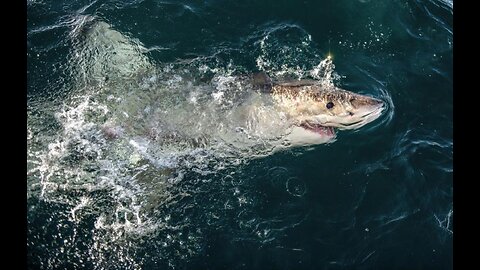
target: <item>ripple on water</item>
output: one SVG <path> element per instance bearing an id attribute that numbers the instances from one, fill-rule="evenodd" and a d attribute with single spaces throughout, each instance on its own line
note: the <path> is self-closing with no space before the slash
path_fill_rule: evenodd
<path id="1" fill-rule="evenodd" d="M 270 183 L 276 188 L 283 188 L 283 187 L 288 179 L 289 175 L 289 172 L 287 168 L 278 166 L 279 167 L 274 167 L 268 170 L 268 176 L 270 179 Z"/>
<path id="2" fill-rule="evenodd" d="M 294 196 L 301 197 L 306 194 L 307 190 L 306 183 L 301 179 L 297 177 L 291 177 L 287 180 L 286 185 L 287 192 Z"/>

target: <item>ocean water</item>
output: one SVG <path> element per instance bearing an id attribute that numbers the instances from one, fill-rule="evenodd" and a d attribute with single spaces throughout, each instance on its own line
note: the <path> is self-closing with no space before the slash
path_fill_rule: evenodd
<path id="1" fill-rule="evenodd" d="M 70 1 L 27 0 L 27 256 L 29 269 L 453 269 L 452 241 L 453 235 L 453 82 L 453 0 L 326 0 L 320 1 L 268 0 L 140 1 Z M 251 91 L 242 82 L 241 77 L 262 70 L 274 78 L 313 78 L 354 92 L 377 97 L 385 101 L 387 109 L 379 119 L 355 131 L 338 131 L 335 140 L 327 143 L 272 151 L 284 129 L 281 117 L 267 105 L 259 102 L 250 116 L 257 121 L 242 121 L 239 110 Z"/>

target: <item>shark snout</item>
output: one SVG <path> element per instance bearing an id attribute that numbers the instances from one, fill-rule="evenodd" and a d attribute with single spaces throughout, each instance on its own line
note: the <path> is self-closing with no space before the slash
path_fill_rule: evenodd
<path id="1" fill-rule="evenodd" d="M 383 110 L 385 106 L 385 102 L 379 99 L 375 98 L 369 98 L 367 104 L 365 104 L 363 116 L 367 116 L 371 114 L 381 113 Z"/>
<path id="2" fill-rule="evenodd" d="M 372 101 L 371 107 L 371 111 L 376 112 L 374 111 L 382 112 L 384 110 L 385 106 L 385 102 L 379 99 L 377 99 L 373 98 Z"/>
<path id="3" fill-rule="evenodd" d="M 372 98 L 372 105 L 379 109 L 379 108 L 383 108 L 385 105 L 384 101 L 380 100 L 381 99 Z"/>

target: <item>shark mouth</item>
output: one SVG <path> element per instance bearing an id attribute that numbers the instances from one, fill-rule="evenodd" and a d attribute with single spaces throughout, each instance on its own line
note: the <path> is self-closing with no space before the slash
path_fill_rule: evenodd
<path id="1" fill-rule="evenodd" d="M 307 130 L 315 133 L 322 136 L 332 137 L 335 136 L 335 132 L 333 127 L 322 126 L 322 125 L 314 123 L 304 122 L 300 124 L 300 128 L 301 127 Z"/>

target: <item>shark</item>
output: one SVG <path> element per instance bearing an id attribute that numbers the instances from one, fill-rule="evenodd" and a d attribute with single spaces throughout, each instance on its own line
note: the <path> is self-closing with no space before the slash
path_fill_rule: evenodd
<path id="1" fill-rule="evenodd" d="M 148 148 L 155 148 L 157 152 L 174 151 L 179 148 L 183 149 L 208 148 L 214 151 L 228 151 L 235 149 L 254 153 L 256 149 L 282 149 L 302 146 L 323 144 L 335 141 L 337 130 L 349 130 L 358 129 L 379 118 L 386 109 L 385 102 L 379 98 L 352 92 L 314 79 L 277 79 L 268 75 L 267 71 L 253 72 L 249 75 L 234 76 L 220 72 L 208 80 L 195 78 L 195 74 L 199 71 L 187 65 L 177 69 L 158 67 L 148 56 L 152 48 L 146 48 L 138 40 L 129 38 L 103 21 L 92 21 L 84 33 L 78 55 L 82 62 L 74 67 L 81 67 L 82 75 L 78 78 L 87 78 L 80 88 L 85 89 L 85 84 L 94 89 L 98 100 L 103 100 L 110 112 L 110 119 L 103 124 L 101 129 L 105 138 L 112 141 L 125 137 L 136 146 L 149 144 Z"/>

